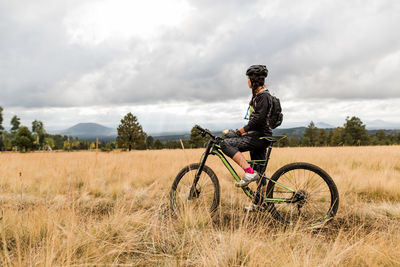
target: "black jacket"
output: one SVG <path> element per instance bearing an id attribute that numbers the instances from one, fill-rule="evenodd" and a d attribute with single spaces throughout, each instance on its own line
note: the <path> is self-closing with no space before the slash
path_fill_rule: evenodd
<path id="1" fill-rule="evenodd" d="M 252 100 L 253 105 L 252 106 L 254 110 L 251 114 L 249 120 L 248 124 L 243 128 L 247 132 L 256 132 L 263 136 L 268 136 L 272 135 L 272 130 L 269 124 L 269 118 L 271 111 L 272 103 L 270 95 L 268 91 L 264 90 L 255 96 Z"/>

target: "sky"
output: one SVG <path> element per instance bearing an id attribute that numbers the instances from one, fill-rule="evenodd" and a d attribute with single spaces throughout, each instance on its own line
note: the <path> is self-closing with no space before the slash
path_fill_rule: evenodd
<path id="1" fill-rule="evenodd" d="M 140 1 L 132 0 L 20 0 L 16 1 L 0 0 L 0 104 L 4 109 L 4 126 L 8 126 L 12 116 L 17 115 L 23 124 L 29 126 L 34 119 L 42 120 L 49 131 L 64 129 L 81 122 L 93 122 L 115 128 L 128 111 L 136 115 L 144 130 L 149 133 L 189 130 L 195 123 L 211 129 L 238 128 L 246 124 L 244 117 L 251 94 L 245 74 L 246 69 L 252 64 L 265 64 L 270 71 L 266 81 L 270 92 L 280 98 L 284 116 L 283 128 L 307 125 L 310 121 L 327 123 L 336 126 L 342 126 L 347 116 L 358 116 L 369 126 L 380 119 L 392 125 L 400 125 L 400 0 L 329 0 L 269 1 L 153 0 Z"/>

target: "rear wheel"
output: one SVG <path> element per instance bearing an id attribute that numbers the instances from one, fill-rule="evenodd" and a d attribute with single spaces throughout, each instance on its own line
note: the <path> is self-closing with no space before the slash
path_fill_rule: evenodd
<path id="1" fill-rule="evenodd" d="M 173 183 L 170 194 L 170 203 L 172 211 L 179 214 L 190 213 L 198 215 L 209 212 L 214 213 L 218 207 L 220 200 L 220 190 L 218 178 L 209 166 L 204 166 L 198 181 L 195 187 L 193 186 L 196 174 L 200 166 L 200 163 L 194 163 L 183 168 L 176 177 Z"/>
<path id="2" fill-rule="evenodd" d="M 275 219 L 285 224 L 300 224 L 312 227 L 320 226 L 334 217 L 337 211 L 339 203 L 339 197 L 337 188 L 331 177 L 322 169 L 312 164 L 299 162 L 286 165 L 275 172 L 268 184 L 266 198 L 286 199 L 286 202 L 282 201 L 281 203 L 274 202 L 268 204 L 269 210 Z"/>

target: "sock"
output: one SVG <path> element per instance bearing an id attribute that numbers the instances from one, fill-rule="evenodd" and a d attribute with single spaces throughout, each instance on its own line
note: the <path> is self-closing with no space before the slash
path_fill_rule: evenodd
<path id="1" fill-rule="evenodd" d="M 254 170 L 250 167 L 246 168 L 244 171 L 247 173 L 253 174 L 254 172 Z"/>

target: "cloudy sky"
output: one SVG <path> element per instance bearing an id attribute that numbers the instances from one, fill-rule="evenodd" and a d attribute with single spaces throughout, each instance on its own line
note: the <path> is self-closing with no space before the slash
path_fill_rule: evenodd
<path id="1" fill-rule="evenodd" d="M 124 114 L 131 112 L 137 116 L 145 131 L 150 133 L 170 131 L 189 130 L 195 123 L 214 129 L 245 125 L 243 119 L 251 93 L 244 73 L 251 64 L 266 64 L 269 70 L 267 84 L 270 91 L 281 99 L 285 119 L 282 127 L 305 125 L 310 121 L 327 123 L 337 126 L 342 125 L 346 116 L 358 116 L 366 123 L 381 120 L 400 126 L 400 0 L 331 0 L 268 1 L 154 0 L 35 0 L 0 0 L 0 106 L 4 107 L 5 127 L 13 115 L 19 115 L 23 124 L 28 125 L 35 119 L 42 120 L 48 130 L 63 129 L 80 122 L 95 122 L 115 128 Z"/>

